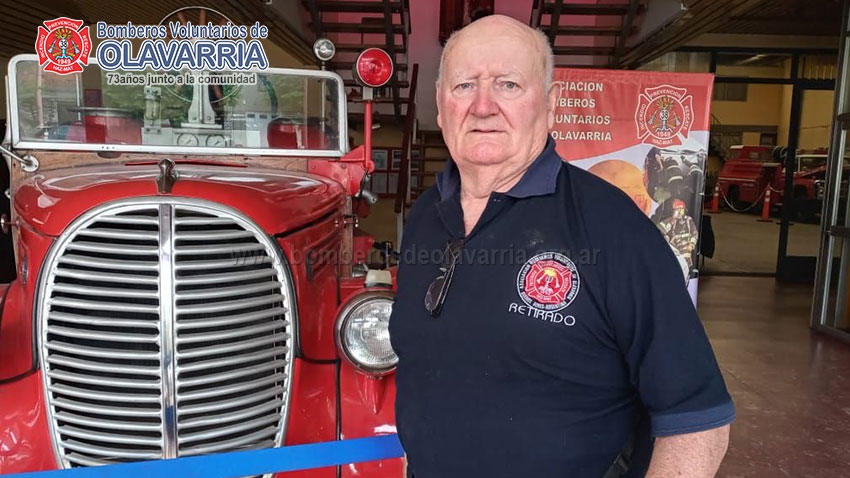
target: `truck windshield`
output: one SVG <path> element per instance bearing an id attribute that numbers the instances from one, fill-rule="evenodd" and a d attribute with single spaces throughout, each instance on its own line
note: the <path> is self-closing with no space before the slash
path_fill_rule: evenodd
<path id="1" fill-rule="evenodd" d="M 14 146 L 19 148 L 223 154 L 260 154 L 314 156 L 334 156 L 344 154 L 348 147 L 343 85 L 336 74 L 321 71 L 280 69 L 247 72 L 231 71 L 103 71 L 94 60 L 80 73 L 64 75 L 43 71 L 34 55 L 21 55 L 10 62 L 9 73 L 12 137 Z"/>
<path id="2" fill-rule="evenodd" d="M 816 169 L 823 167 L 827 164 L 828 159 L 826 155 L 818 155 L 816 156 L 798 156 L 798 171 L 804 171 Z"/>

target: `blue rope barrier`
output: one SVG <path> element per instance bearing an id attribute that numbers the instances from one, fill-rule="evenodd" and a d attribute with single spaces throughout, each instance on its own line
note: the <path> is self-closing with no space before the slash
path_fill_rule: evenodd
<path id="1" fill-rule="evenodd" d="M 402 457 L 404 453 L 396 434 L 382 436 L 276 448 L 162 460 L 136 462 L 132 463 L 8 475 L 2 475 L 17 478 L 166 478 L 233 478 L 270 473 L 295 471 Z"/>

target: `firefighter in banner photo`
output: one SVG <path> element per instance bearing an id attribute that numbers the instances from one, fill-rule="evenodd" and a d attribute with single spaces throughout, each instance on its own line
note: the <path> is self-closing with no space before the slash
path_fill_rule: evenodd
<path id="1" fill-rule="evenodd" d="M 703 151 L 689 151 L 683 148 L 663 150 L 653 146 L 646 157 L 644 171 L 648 194 L 658 205 L 651 217 L 670 244 L 684 268 L 685 278 L 690 277 L 690 271 L 695 269 L 696 257 L 698 253 L 699 228 L 691 213 L 696 210 L 704 182 L 703 172 L 706 156 Z"/>
<path id="2" fill-rule="evenodd" d="M 692 258 L 697 246 L 698 238 L 698 231 L 694 220 L 686 214 L 686 206 L 684 201 L 676 198 L 673 202 L 673 215 L 659 221 L 657 224 L 667 240 L 674 250 L 686 263 L 688 268 L 693 267 Z"/>

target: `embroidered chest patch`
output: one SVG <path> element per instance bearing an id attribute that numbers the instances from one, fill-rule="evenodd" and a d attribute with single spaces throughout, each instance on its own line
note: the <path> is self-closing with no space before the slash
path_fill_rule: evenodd
<path id="1" fill-rule="evenodd" d="M 545 252 L 536 255 L 527 261 L 520 270 L 517 279 L 517 290 L 522 301 L 528 306 L 543 311 L 552 312 L 561 310 L 570 305 L 578 294 L 580 286 L 580 277 L 574 262 L 568 257 L 562 254 L 554 252 Z"/>

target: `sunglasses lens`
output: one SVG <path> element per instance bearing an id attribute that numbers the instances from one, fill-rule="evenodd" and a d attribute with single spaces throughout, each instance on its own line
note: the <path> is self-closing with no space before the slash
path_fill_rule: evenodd
<path id="1" fill-rule="evenodd" d="M 441 275 L 434 280 L 430 285 L 425 296 L 425 303 L 426 309 L 430 312 L 434 312 L 438 306 L 442 289 L 445 283 L 445 276 Z"/>

